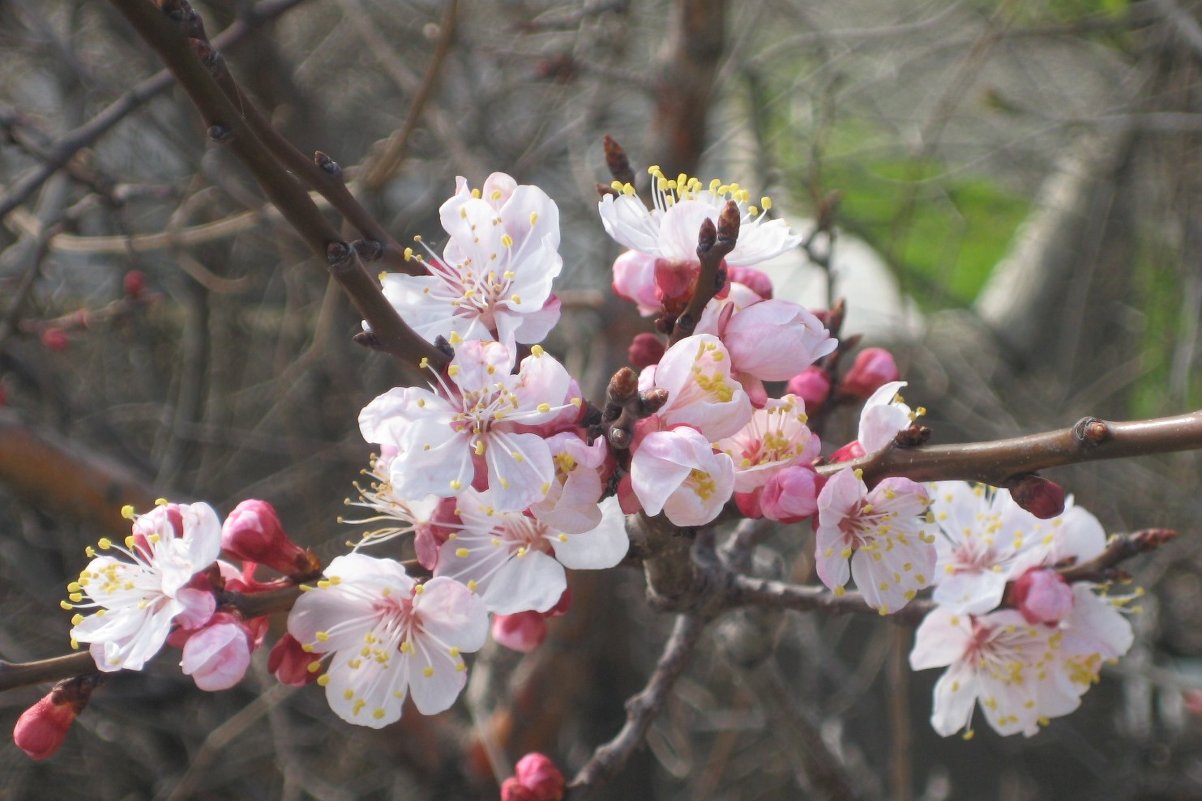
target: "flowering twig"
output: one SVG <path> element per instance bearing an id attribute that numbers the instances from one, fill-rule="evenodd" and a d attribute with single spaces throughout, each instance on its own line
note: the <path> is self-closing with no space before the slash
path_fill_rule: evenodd
<path id="1" fill-rule="evenodd" d="M 1110 541 L 1104 551 L 1090 561 L 1066 567 L 1059 570 L 1062 577 L 1070 583 L 1079 581 L 1102 582 L 1110 581 L 1123 577 L 1123 572 L 1117 569 L 1118 564 L 1135 556 L 1155 549 L 1178 536 L 1178 531 L 1162 528 L 1153 528 L 1115 536 Z"/>
<path id="2" fill-rule="evenodd" d="M 644 740 L 646 733 L 654 719 L 666 703 L 669 693 L 684 671 L 705 627 L 707 619 L 696 615 L 680 615 L 653 673 L 644 689 L 629 699 L 626 704 L 627 721 L 617 735 L 607 743 L 597 748 L 569 785 L 566 801 L 578 801 L 587 797 L 592 790 L 605 783 L 621 769 Z"/>
<path id="3" fill-rule="evenodd" d="M 322 215 L 308 194 L 280 162 L 286 155 L 276 153 L 260 140 L 242 110 L 219 84 L 212 71 L 219 56 L 203 39 L 203 27 L 195 13 L 180 0 L 171 0 L 170 9 L 179 22 L 146 0 L 112 0 L 146 42 L 152 46 L 183 86 L 208 123 L 210 139 L 229 146 L 254 175 L 260 186 L 313 252 L 325 259 L 333 276 L 346 291 L 372 329 L 372 346 L 396 356 L 414 370 L 423 357 L 438 367 L 447 363 L 448 356 L 411 331 L 384 297 L 374 279 L 366 272 L 355 249 L 344 241 Z"/>

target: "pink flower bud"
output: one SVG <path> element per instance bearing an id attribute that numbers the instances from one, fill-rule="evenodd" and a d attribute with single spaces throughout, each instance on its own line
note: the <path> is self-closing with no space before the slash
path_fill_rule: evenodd
<path id="1" fill-rule="evenodd" d="M 1053 570 L 1042 568 L 1032 568 L 1026 572 L 1014 583 L 1011 596 L 1014 603 L 1027 621 L 1032 624 L 1039 623 L 1056 624 L 1072 611 L 1074 600 L 1072 588 L 1062 576 Z"/>
<path id="2" fill-rule="evenodd" d="M 786 392 L 796 395 L 804 400 L 806 409 L 813 410 L 821 406 L 830 394 L 831 382 L 828 374 L 824 369 L 811 365 L 788 381 Z"/>
<path id="3" fill-rule="evenodd" d="M 900 375 L 894 359 L 890 352 L 884 349 L 872 347 L 861 350 L 857 355 L 851 368 L 840 382 L 840 393 L 859 399 L 865 399 L 886 383 L 898 380 Z"/>
<path id="4" fill-rule="evenodd" d="M 222 530 L 222 548 L 224 552 L 241 560 L 265 565 L 290 577 L 309 576 L 319 571 L 320 567 L 313 552 L 302 549 L 290 540 L 285 533 L 273 507 L 265 501 L 251 499 L 241 502 L 227 517 Z"/>
<path id="5" fill-rule="evenodd" d="M 762 494 L 763 487 L 758 487 L 754 490 L 749 492 L 735 493 L 733 499 L 739 511 L 744 517 L 752 519 L 759 519 L 764 517 L 760 501 Z"/>
<path id="6" fill-rule="evenodd" d="M 144 273 L 138 270 L 129 270 L 124 274 L 122 285 L 123 292 L 128 298 L 136 299 L 140 297 L 144 291 L 146 278 Z"/>
<path id="7" fill-rule="evenodd" d="M 763 516 L 769 519 L 786 523 L 796 522 L 811 516 L 817 511 L 817 498 L 820 488 L 819 476 L 810 465 L 793 465 L 783 469 L 772 476 L 764 487 L 760 497 L 760 506 Z"/>
<path id="8" fill-rule="evenodd" d="M 198 688 L 208 691 L 216 691 L 231 688 L 241 680 L 249 666 L 254 633 L 240 618 L 220 611 L 212 617 L 208 625 L 191 636 L 184 645 L 180 664 L 184 674 L 192 676 Z"/>
<path id="9" fill-rule="evenodd" d="M 61 746 L 74 719 L 86 706 L 94 689 L 99 685 L 102 676 L 90 674 L 61 681 L 45 696 L 24 712 L 18 719 L 13 732 L 14 743 L 33 760 L 44 760 L 53 755 Z"/>
<path id="10" fill-rule="evenodd" d="M 827 461 L 832 464 L 841 462 L 850 461 L 864 456 L 866 452 L 859 441 L 853 441 L 838 449 L 829 456 Z"/>
<path id="11" fill-rule="evenodd" d="M 1196 716 L 1202 716 L 1202 690 L 1187 690 L 1182 695 L 1182 699 L 1185 710 L 1189 713 Z"/>
<path id="12" fill-rule="evenodd" d="M 1065 506 L 1065 492 L 1061 486 L 1041 476 L 1030 474 L 1019 479 L 1008 487 L 1013 500 L 1022 508 L 1041 519 L 1050 519 L 1063 513 Z"/>
<path id="13" fill-rule="evenodd" d="M 510 778 L 505 779 L 501 786 L 501 801 L 538 801 L 537 796 L 530 790 L 525 787 L 515 778 Z"/>
<path id="14" fill-rule="evenodd" d="M 773 298 L 773 283 L 767 274 L 755 268 L 743 266 L 729 266 L 728 271 L 728 282 L 741 284 L 749 288 L 763 299 L 767 300 Z"/>
<path id="15" fill-rule="evenodd" d="M 540 753 L 533 752 L 527 754 L 516 763 L 514 780 L 530 794 L 528 795 L 513 795 L 511 799 L 530 799 L 530 801 L 561 801 L 565 791 L 565 780 L 561 772 L 548 757 Z M 503 801 L 506 799 L 503 784 L 502 793 Z"/>
<path id="16" fill-rule="evenodd" d="M 628 349 L 628 359 L 633 367 L 640 371 L 649 366 L 657 364 L 665 353 L 665 345 L 659 337 L 652 333 L 645 332 L 635 335 Z"/>
<path id="17" fill-rule="evenodd" d="M 60 748 L 77 713 L 74 707 L 69 703 L 55 703 L 53 691 L 37 702 L 20 716 L 14 728 L 13 737 L 14 743 L 32 759 L 41 760 L 49 758 Z"/>
<path id="18" fill-rule="evenodd" d="M 316 680 L 318 672 L 310 670 L 310 665 L 320 661 L 321 654 L 305 651 L 301 643 L 290 634 L 285 633 L 272 648 L 268 656 L 267 668 L 281 683 L 291 686 L 303 686 Z"/>
<path id="19" fill-rule="evenodd" d="M 530 653 L 545 641 L 547 634 L 547 626 L 544 615 L 535 611 L 524 611 L 509 615 L 494 615 L 491 628 L 491 636 L 497 643 L 520 653 Z"/>
<path id="20" fill-rule="evenodd" d="M 66 332 L 57 327 L 47 328 L 42 333 L 40 339 L 42 345 L 49 350 L 54 351 L 63 351 L 69 346 L 70 342 L 69 338 Z"/>

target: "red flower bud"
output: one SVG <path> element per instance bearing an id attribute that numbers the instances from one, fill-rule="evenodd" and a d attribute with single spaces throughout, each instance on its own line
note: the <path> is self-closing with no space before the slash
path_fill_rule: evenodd
<path id="1" fill-rule="evenodd" d="M 316 680 L 319 674 L 310 670 L 310 665 L 319 661 L 322 655 L 305 651 L 301 643 L 290 634 L 285 633 L 272 648 L 268 656 L 267 668 L 281 683 L 292 686 L 303 686 Z"/>
<path id="2" fill-rule="evenodd" d="M 50 692 L 22 714 L 15 725 L 13 733 L 14 743 L 33 760 L 44 760 L 53 755 L 61 746 L 73 721 L 87 704 L 93 691 L 103 679 L 94 673 L 60 681 Z"/>
<path id="3" fill-rule="evenodd" d="M 52 692 L 38 701 L 20 716 L 14 729 L 13 736 L 15 744 L 34 760 L 44 760 L 55 754 L 61 746 L 72 723 L 76 716 L 76 710 L 69 704 L 54 704 Z"/>
<path id="4" fill-rule="evenodd" d="M 531 653 L 546 640 L 547 632 L 547 625 L 543 614 L 531 610 L 508 615 L 494 614 L 491 629 L 491 637 L 500 645 L 521 653 Z"/>
<path id="5" fill-rule="evenodd" d="M 1049 519 L 1064 513 L 1065 493 L 1063 488 L 1054 482 L 1033 474 L 1029 474 L 1018 479 L 1008 487 L 1014 501 L 1022 508 L 1041 519 Z"/>
<path id="6" fill-rule="evenodd" d="M 320 569 L 315 555 L 310 551 L 303 550 L 289 539 L 285 533 L 273 507 L 265 501 L 252 499 L 241 502 L 227 517 L 222 529 L 222 550 L 240 560 L 262 564 L 290 577 L 310 576 Z"/>
<path id="7" fill-rule="evenodd" d="M 890 352 L 883 348 L 864 348 L 858 353 L 851 368 L 841 381 L 840 393 L 859 399 L 866 399 L 876 390 L 885 384 L 899 379 L 900 374 L 894 359 Z"/>

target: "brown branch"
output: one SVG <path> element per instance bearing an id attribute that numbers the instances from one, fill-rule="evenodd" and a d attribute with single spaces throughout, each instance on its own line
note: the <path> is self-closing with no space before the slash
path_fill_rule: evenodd
<path id="1" fill-rule="evenodd" d="M 871 486 L 885 477 L 903 476 L 916 481 L 961 480 L 976 481 L 994 486 L 1005 486 L 1016 478 L 1042 469 L 1091 461 L 1202 449 L 1202 410 L 1177 416 L 1138 421 L 1112 422 L 1086 416 L 1070 428 L 987 442 L 902 448 L 894 446 L 850 462 L 820 466 L 818 471 L 827 476 L 847 467 L 862 469 L 865 482 Z"/>
<path id="2" fill-rule="evenodd" d="M 673 322 L 670 330 L 669 345 L 692 335 L 706 305 L 726 284 L 726 272 L 722 267 L 725 258 L 736 246 L 742 217 L 734 201 L 728 201 L 715 223 L 707 218 L 700 227 L 696 252 L 701 266 L 693 291 L 684 309 Z"/>
<path id="3" fill-rule="evenodd" d="M 44 161 L 25 176 L 15 182 L 6 194 L 0 198 L 0 221 L 15 208 L 26 202 L 45 182 L 53 174 L 65 166 L 78 151 L 94 143 L 131 113 L 172 86 L 175 78 L 169 70 L 163 69 L 134 86 L 86 123 L 60 138 L 49 150 Z M 215 48 L 229 48 L 241 42 L 263 23 L 279 16 L 304 0 L 267 0 L 260 3 L 247 15 L 213 38 L 212 43 Z"/>
<path id="4" fill-rule="evenodd" d="M 1162 528 L 1153 528 L 1116 536 L 1111 539 L 1102 553 L 1087 562 L 1065 567 L 1059 570 L 1062 577 L 1070 583 L 1079 581 L 1102 582 L 1111 581 L 1125 576 L 1117 567 L 1120 563 L 1135 556 L 1155 549 L 1177 537 L 1179 532 Z"/>
<path id="5" fill-rule="evenodd" d="M 212 74 L 215 52 L 199 39 L 189 37 L 188 31 L 203 30 L 197 19 L 185 13 L 179 23 L 147 0 L 111 0 L 173 73 L 197 106 L 209 127 L 210 139 L 228 145 L 254 176 L 268 197 L 314 253 L 325 259 L 334 276 L 372 328 L 374 347 L 392 354 L 414 369 L 423 358 L 440 367 L 450 359 L 410 329 L 401 319 L 362 264 L 353 247 L 349 246 L 326 220 L 303 187 L 287 171 L 276 154 L 259 139 L 238 106 L 226 94 Z"/>
<path id="6" fill-rule="evenodd" d="M 680 615 L 653 673 L 644 689 L 629 699 L 626 704 L 627 722 L 612 740 L 596 749 L 590 759 L 575 776 L 569 786 L 565 801 L 580 801 L 619 772 L 643 741 L 652 722 L 666 704 L 669 693 L 684 671 L 707 623 L 707 618 L 695 615 Z"/>
<path id="7" fill-rule="evenodd" d="M 868 605 L 859 593 L 849 592 L 837 597 L 826 586 L 808 586 L 773 580 L 740 575 L 731 575 L 723 603 L 730 607 L 765 607 L 789 609 L 797 611 L 819 611 L 834 615 L 851 614 L 881 615 L 879 610 Z M 889 620 L 908 625 L 917 625 L 933 607 L 932 601 L 914 600 L 897 612 L 887 616 Z"/>

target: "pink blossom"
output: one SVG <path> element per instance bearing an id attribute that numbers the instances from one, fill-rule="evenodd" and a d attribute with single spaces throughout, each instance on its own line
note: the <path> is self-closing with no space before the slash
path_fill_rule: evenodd
<path id="1" fill-rule="evenodd" d="M 410 697 L 421 714 L 434 714 L 450 707 L 466 683 L 466 666 L 461 653 L 479 650 L 488 634 L 487 613 L 480 599 L 457 581 L 436 577 L 421 585 L 406 574 L 401 564 L 390 559 L 376 559 L 361 553 L 353 553 L 333 559 L 325 572 L 326 577 L 298 599 L 288 618 L 288 631 L 310 651 L 329 657 L 328 669 L 316 682 L 325 687 L 327 703 L 346 722 L 378 729 L 400 719 L 405 698 Z"/>
<path id="2" fill-rule="evenodd" d="M 830 392 L 831 384 L 830 377 L 826 370 L 816 366 L 810 366 L 791 378 L 787 384 L 786 391 L 803 399 L 807 409 L 816 409 L 824 404 Z"/>
<path id="3" fill-rule="evenodd" d="M 1019 577 L 1013 587 L 1013 599 L 1016 606 L 1028 623 L 1039 623 L 1056 624 L 1072 611 L 1074 597 L 1072 588 L 1059 573 L 1049 569 L 1033 568 Z"/>
<path id="4" fill-rule="evenodd" d="M 529 610 L 546 611 L 559 601 L 566 587 L 565 569 L 601 569 L 613 567 L 626 555 L 629 545 L 624 518 L 614 501 L 606 499 L 596 527 L 582 532 L 568 532 L 555 529 L 535 517 L 519 512 L 504 512 L 495 507 L 493 492 L 480 493 L 469 489 L 460 496 L 458 510 L 463 529 L 452 534 L 441 548 L 435 575 L 453 578 L 479 594 L 489 612 L 508 614 Z"/>
<path id="5" fill-rule="evenodd" d="M 817 317 L 797 304 L 781 300 L 765 300 L 735 311 L 724 321 L 719 318 L 717 334 L 730 352 L 734 371 L 765 381 L 786 381 L 835 349 L 837 344 Z M 704 328 L 702 323 L 697 330 L 709 332 L 709 328 Z"/>
<path id="6" fill-rule="evenodd" d="M 773 298 L 773 287 L 771 279 L 766 273 L 752 267 L 735 265 L 728 267 L 728 282 L 744 285 L 761 299 L 767 300 Z"/>
<path id="7" fill-rule="evenodd" d="M 808 429 L 804 403 L 796 396 L 786 395 L 779 399 L 767 400 L 763 408 L 754 410 L 748 423 L 737 432 L 716 442 L 714 447 L 730 456 L 735 467 L 735 493 L 747 493 L 765 485 L 774 475 L 788 466 L 812 463 L 820 453 L 821 443 Z"/>
<path id="8" fill-rule="evenodd" d="M 1006 490 L 959 482 L 940 482 L 927 485 L 932 501 L 931 511 L 939 556 L 933 597 L 936 602 L 964 612 L 979 614 L 996 608 L 1002 601 L 1006 586 L 1032 568 L 1049 567 L 1061 561 L 1091 559 L 1103 550 L 1105 542 L 1105 532 L 1095 517 L 1069 500 L 1065 514 L 1049 520 L 1041 520 L 1017 505 Z"/>
<path id="9" fill-rule="evenodd" d="M 250 499 L 241 502 L 227 517 L 222 529 L 222 550 L 237 559 L 262 564 L 288 576 L 311 574 L 318 569 L 315 556 L 296 545 L 286 534 L 272 505 L 262 500 Z"/>
<path id="10" fill-rule="evenodd" d="M 1056 625 L 1028 622 L 1020 611 L 1005 609 L 975 617 L 941 606 L 929 613 L 918 630 L 909 662 L 914 670 L 948 666 L 935 688 L 932 726 L 944 737 L 970 727 L 974 707 L 978 701 L 987 720 L 997 733 L 1033 735 L 1050 719 L 1069 713 L 1079 706 L 1081 695 L 1098 680 L 1102 662 L 1122 656 L 1134 642 L 1130 625 L 1116 608 L 1124 599 L 1099 598 L 1091 584 L 1074 584 L 1072 610 Z"/>
<path id="11" fill-rule="evenodd" d="M 930 583 L 936 560 L 934 536 L 924 531 L 925 515 L 930 500 L 923 486 L 904 478 L 887 478 L 869 491 L 856 470 L 843 469 L 828 480 L 818 496 L 818 524 L 816 528 L 816 566 L 819 579 L 840 596 L 849 578 L 853 578 L 865 601 L 883 614 L 892 613 L 903 607 Z"/>
<path id="12" fill-rule="evenodd" d="M 653 372 L 653 387 L 668 391 L 668 400 L 655 416 L 661 426 L 667 428 L 680 425 L 690 426 L 713 440 L 732 435 L 745 425 L 751 416 L 751 403 L 745 391 L 731 376 L 731 362 L 726 348 L 714 335 L 702 334 L 684 338 L 668 349 Z"/>
<path id="13" fill-rule="evenodd" d="M 517 184 L 511 177 L 496 172 L 487 179 L 482 191 L 470 191 L 464 178 L 457 178 L 456 194 L 441 206 L 440 217 L 449 239 L 441 257 L 423 260 L 431 274 L 419 276 L 396 273 L 384 276 L 383 292 L 414 330 L 431 342 L 441 335 L 456 346 L 464 340 L 497 340 L 512 350 L 516 343 L 530 344 L 540 342 L 559 319 L 560 303 L 551 293 L 552 281 L 563 269 L 558 250 L 560 240 L 558 208 L 540 188 Z"/>
<path id="14" fill-rule="evenodd" d="M 223 612 L 217 612 L 206 626 L 192 634 L 184 645 L 180 664 L 184 674 L 192 676 L 198 688 L 208 691 L 216 691 L 228 689 L 240 682 L 249 666 L 254 634 L 240 617 Z"/>
<path id="15" fill-rule="evenodd" d="M 858 353 L 850 370 L 845 374 L 840 383 L 840 393 L 856 398 L 867 398 L 884 384 L 898 380 L 900 374 L 892 354 L 883 348 L 870 347 L 862 350 Z"/>
<path id="16" fill-rule="evenodd" d="M 555 467 L 555 477 L 545 498 L 529 507 L 531 514 L 553 528 L 566 533 L 583 533 L 594 529 L 601 523 L 602 513 L 599 504 L 603 489 L 603 475 L 606 471 L 609 452 L 604 438 L 598 437 L 590 446 L 576 432 L 562 432 L 546 439 Z"/>
<path id="17" fill-rule="evenodd" d="M 729 455 L 715 452 L 704 435 L 693 428 L 681 426 L 670 430 L 653 432 L 642 439 L 633 454 L 630 472 L 632 487 L 646 513 L 653 516 L 663 511 L 670 521 L 679 526 L 699 526 L 711 522 L 730 498 L 734 487 L 734 465 Z"/>
<path id="18" fill-rule="evenodd" d="M 773 475 L 765 485 L 759 500 L 762 516 L 775 521 L 786 523 L 797 522 L 813 515 L 818 510 L 817 499 L 820 490 L 821 482 L 814 468 L 807 464 L 797 464 L 785 468 Z"/>
<path id="19" fill-rule="evenodd" d="M 447 382 L 441 378 L 433 390 L 414 387 L 394 389 L 370 402 L 360 414 L 360 427 L 367 441 L 395 447 L 402 458 L 392 459 L 388 475 L 394 492 L 399 498 L 420 498 L 430 493 L 445 498 L 459 493 L 481 479 L 493 492 L 497 507 L 515 511 L 544 498 L 549 490 L 555 472 L 550 450 L 543 436 L 525 431 L 525 427 L 547 423 L 560 415 L 566 405 L 580 406 L 580 397 L 568 397 L 571 380 L 563 366 L 536 345 L 515 376 L 510 374 L 514 358 L 502 344 L 490 342 L 463 342 L 447 370 Z"/>
<path id="20" fill-rule="evenodd" d="M 71 640 L 91 643 L 91 652 L 100 671 L 139 670 L 164 644 L 174 622 L 182 616 L 197 626 L 213 613 L 214 601 L 211 591 L 188 587 L 194 575 L 215 562 L 220 551 L 221 527 L 215 512 L 205 504 L 164 504 L 135 519 L 132 533 L 122 548 L 106 538 L 99 541 L 100 551 L 116 550 L 131 560 L 127 562 L 108 556 L 98 556 L 90 546 L 86 551 L 94 558 L 68 588 L 71 594 L 67 608 L 94 608 L 99 611 L 87 617 L 77 613 L 72 620 Z"/>
<path id="21" fill-rule="evenodd" d="M 666 177 L 658 167 L 651 167 L 652 192 L 655 208 L 648 210 L 629 185 L 617 187 L 621 193 L 616 197 L 607 195 L 599 202 L 599 210 L 606 232 L 619 243 L 632 250 L 670 262 L 695 263 L 698 233 L 704 220 L 716 221 L 727 202 L 735 202 L 741 214 L 740 232 L 736 246 L 725 259 L 730 266 L 747 266 L 757 264 L 796 247 L 802 240 L 801 236 L 792 234 L 783 220 L 770 220 L 765 213 L 772 205 L 769 199 L 763 198 L 758 207 L 750 204 L 750 194 L 737 184 L 724 184 L 715 178 L 706 190 L 698 179 L 682 175 L 673 180 Z"/>
<path id="22" fill-rule="evenodd" d="M 630 250 L 619 256 L 613 264 L 613 291 L 620 297 L 635 303 L 641 315 L 648 316 L 655 314 L 662 308 L 655 278 L 656 257 Z"/>
<path id="23" fill-rule="evenodd" d="M 875 391 L 866 402 L 861 414 L 857 439 L 866 453 L 873 453 L 891 445 L 898 433 L 908 428 L 917 415 L 903 402 L 898 393 L 907 383 L 896 381 L 884 384 Z"/>

